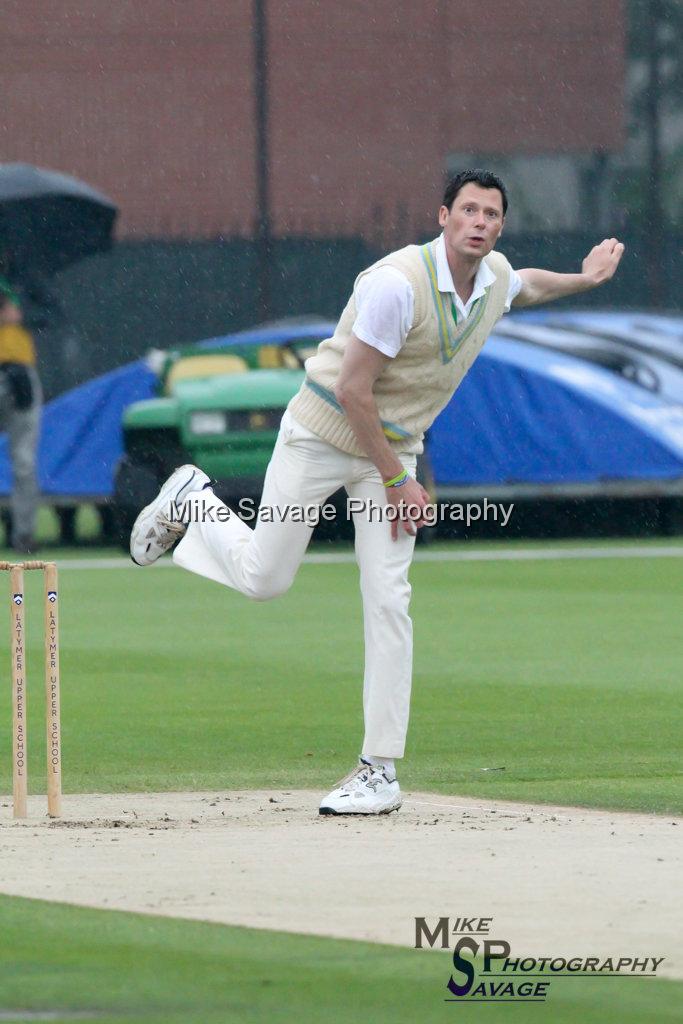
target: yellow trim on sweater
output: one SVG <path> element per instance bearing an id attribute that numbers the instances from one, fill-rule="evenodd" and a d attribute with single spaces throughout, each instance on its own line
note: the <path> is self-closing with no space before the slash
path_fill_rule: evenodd
<path id="1" fill-rule="evenodd" d="M 474 303 L 467 318 L 458 325 L 455 307 L 451 299 L 452 314 L 450 318 L 443 295 L 438 288 L 435 257 L 437 240 L 422 246 L 421 253 L 427 270 L 431 288 L 432 296 L 437 313 L 441 346 L 441 357 L 443 364 L 451 361 L 478 325 L 485 311 L 489 296 L 490 284 L 484 295 L 479 297 Z"/>

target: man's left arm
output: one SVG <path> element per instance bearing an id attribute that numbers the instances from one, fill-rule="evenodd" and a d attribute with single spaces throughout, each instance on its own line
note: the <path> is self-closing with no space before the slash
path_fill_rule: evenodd
<path id="1" fill-rule="evenodd" d="M 624 245 L 615 238 L 605 240 L 593 248 L 583 261 L 581 274 L 562 274 L 535 268 L 529 268 L 516 271 L 522 282 L 522 288 L 512 302 L 513 307 L 524 307 L 548 302 L 583 292 L 604 284 L 613 277 L 624 251 Z"/>

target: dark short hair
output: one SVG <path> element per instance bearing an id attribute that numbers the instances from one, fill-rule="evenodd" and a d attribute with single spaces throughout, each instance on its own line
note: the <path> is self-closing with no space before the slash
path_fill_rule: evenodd
<path id="1" fill-rule="evenodd" d="M 469 169 L 460 172 L 450 179 L 447 184 L 444 192 L 443 203 L 450 211 L 453 203 L 461 189 L 468 183 L 473 183 L 485 189 L 497 189 L 502 194 L 503 216 L 507 213 L 508 202 L 506 189 L 500 178 L 491 172 L 480 169 Z"/>

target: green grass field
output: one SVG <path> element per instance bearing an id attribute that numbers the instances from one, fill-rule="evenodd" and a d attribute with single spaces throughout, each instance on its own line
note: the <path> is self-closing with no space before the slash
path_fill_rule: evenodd
<path id="1" fill-rule="evenodd" d="M 643 1024 L 680 1021 L 682 984 L 660 981 L 629 979 L 553 980 L 546 1005 L 530 1007 L 511 1002 L 495 1011 L 444 1003 L 453 964 L 447 954 L 198 923 L 92 910 L 0 897 L 0 1013 L 8 1006 L 57 1014 L 47 1018 L 65 1024 L 84 1019 L 96 1024 L 137 1021 L 153 1024 L 226 1024 L 234 1022 L 315 1022 L 321 1024 L 356 1024 L 360 1020 L 381 1024 L 461 1020 L 460 1014 L 495 1014 L 498 1020 L 520 1024 L 538 1020 L 560 1024 Z"/>
<path id="2" fill-rule="evenodd" d="M 412 571 L 416 669 L 409 750 L 400 778 L 405 789 L 681 813 L 681 693 L 680 676 L 683 559 L 640 558 L 631 560 L 415 563 Z M 304 565 L 290 595 L 270 604 L 254 605 L 223 588 L 172 569 L 63 569 L 61 576 L 62 705 L 65 792 L 278 787 L 326 788 L 353 763 L 360 744 L 361 614 L 355 565 Z M 350 1021 L 442 1020 L 463 1009 L 442 1003 L 449 962 L 437 954 L 102 912 L 1 898 L 0 908 L 0 1021 L 6 1008 L 105 1010 L 115 1019 L 206 1021 L 259 1020 Z M 513 1021 L 679 1021 L 683 985 L 661 981 L 557 982 L 547 1008 L 510 1005 L 496 1012 Z M 29 699 L 32 778 L 37 791 L 43 778 L 40 581 L 35 573 L 27 584 L 28 662 L 38 688 Z M 9 792 L 9 685 L 0 696 L 0 792 Z M 484 773 L 481 768 L 502 766 L 505 772 Z"/>
<path id="3" fill-rule="evenodd" d="M 412 572 L 415 633 L 415 676 L 411 735 L 401 778 L 406 788 L 652 811 L 681 811 L 680 667 L 683 559 L 651 559 L 531 562 L 415 563 Z M 362 626 L 355 565 L 304 565 L 290 594 L 274 602 L 255 605 L 219 586 L 174 569 L 64 570 L 60 576 L 65 782 L 66 791 L 161 790 L 282 786 L 324 788 L 352 765 L 361 739 Z M 28 660 L 39 678 L 42 658 L 40 578 L 27 574 Z M 32 738 L 30 765 L 37 786 L 43 770 L 41 701 L 28 700 Z M 0 693 L 0 744 L 9 749 L 9 691 Z M 0 791 L 10 791 L 9 758 L 0 769 Z M 501 766 L 506 771 L 487 774 L 480 769 Z"/>

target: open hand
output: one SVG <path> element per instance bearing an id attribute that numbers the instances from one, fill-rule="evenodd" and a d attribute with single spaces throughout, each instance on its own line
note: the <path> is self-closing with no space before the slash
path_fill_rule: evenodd
<path id="1" fill-rule="evenodd" d="M 611 279 L 615 273 L 626 246 L 615 238 L 610 238 L 604 240 L 593 248 L 583 261 L 582 266 L 582 273 L 589 278 L 594 285 L 600 285 Z"/>

